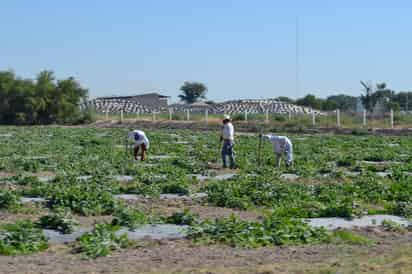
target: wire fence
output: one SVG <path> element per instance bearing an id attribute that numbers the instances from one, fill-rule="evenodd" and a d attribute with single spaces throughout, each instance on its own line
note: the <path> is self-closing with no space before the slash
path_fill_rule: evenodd
<path id="1" fill-rule="evenodd" d="M 272 113 L 268 112 L 262 113 L 252 113 L 242 112 L 229 114 L 233 121 L 262 122 L 279 124 L 281 126 L 290 127 L 315 128 L 412 128 L 412 113 L 403 111 L 390 111 L 382 113 L 370 113 L 365 111 L 360 113 L 356 112 L 341 112 L 339 109 L 334 111 L 318 113 Z M 94 112 L 97 120 L 117 121 L 122 122 L 128 120 L 163 121 L 181 121 L 204 122 L 208 123 L 219 122 L 222 120 L 223 114 L 208 113 L 207 111 L 201 112 L 198 111 L 194 112 L 188 111 L 173 112 L 169 111 L 146 113 L 100 112 Z"/>

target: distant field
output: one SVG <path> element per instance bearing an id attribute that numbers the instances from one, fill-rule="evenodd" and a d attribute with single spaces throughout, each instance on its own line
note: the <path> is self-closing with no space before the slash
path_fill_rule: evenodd
<path id="1" fill-rule="evenodd" d="M 292 128 L 337 128 L 337 117 L 335 112 L 325 112 L 315 117 L 315 124 L 313 124 L 313 116 L 310 114 L 275 114 L 271 113 L 266 117 L 265 113 L 255 114 L 250 113 L 245 116 L 245 113 L 241 113 L 231 114 L 232 120 L 242 122 L 247 121 L 251 123 L 268 123 L 279 128 L 285 129 Z M 368 113 L 366 119 L 366 127 L 363 123 L 363 113 L 340 113 L 340 128 L 362 129 L 381 128 L 391 128 L 390 113 L 386 113 L 377 115 Z M 123 113 L 123 119 L 129 121 L 136 120 L 165 121 L 194 121 L 198 122 L 207 120 L 205 114 L 199 113 L 190 113 L 188 117 L 186 113 L 173 113 L 172 116 L 166 112 L 152 114 L 148 113 L 144 114 L 128 113 Z M 412 114 L 408 114 L 396 112 L 394 115 L 394 128 L 412 128 Z M 95 116 L 98 121 L 110 120 L 115 121 L 121 121 L 121 113 L 95 113 Z M 213 114 L 208 114 L 207 119 L 208 123 L 220 123 L 223 115 Z"/>
<path id="2" fill-rule="evenodd" d="M 235 146 L 238 168 L 234 170 L 221 170 L 219 134 L 213 131 L 165 130 L 146 131 L 151 143 L 148 160 L 143 162 L 133 160 L 130 145 L 126 146 L 126 129 L 73 128 L 53 127 L 0 127 L 0 255 L 0 273 L 36 272 L 83 273 L 110 272 L 129 273 L 408 273 L 412 267 L 411 233 L 407 227 L 386 219 L 382 224 L 373 222 L 369 226 L 332 230 L 309 225 L 308 221 L 317 218 L 336 218 L 355 219 L 364 216 L 383 214 L 400 217 L 406 223 L 412 216 L 412 140 L 408 137 L 355 136 L 294 134 L 288 135 L 293 142 L 296 163 L 288 171 L 283 164 L 280 170 L 275 169 L 272 148 L 268 142 L 263 142 L 260 161 L 257 151 L 259 140 L 254 133 L 238 133 Z M 179 229 L 176 233 L 160 239 L 147 238 L 131 239 L 132 231 L 153 226 L 166 229 Z M 58 230 L 73 236 L 69 242 L 50 240 L 43 236 Z M 119 231 L 127 232 L 128 238 L 120 235 Z"/>

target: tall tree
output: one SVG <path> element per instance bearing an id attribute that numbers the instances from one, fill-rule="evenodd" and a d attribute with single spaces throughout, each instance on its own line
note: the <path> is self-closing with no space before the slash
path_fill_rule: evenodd
<path id="1" fill-rule="evenodd" d="M 203 83 L 197 82 L 184 82 L 180 89 L 182 93 L 179 97 L 181 101 L 191 104 L 196 102 L 200 99 L 205 99 L 206 97 L 207 88 Z"/>
<path id="2" fill-rule="evenodd" d="M 338 95 L 334 95 L 327 97 L 326 101 L 323 106 L 323 110 L 334 110 L 339 109 L 343 111 L 353 111 L 357 108 L 356 107 L 357 98 L 352 96 L 342 94 Z"/>
<path id="3" fill-rule="evenodd" d="M 44 71 L 38 74 L 36 81 L 17 78 L 12 71 L 0 71 L 0 123 L 7 124 L 39 124 L 62 123 L 76 123 L 87 120 L 89 113 L 80 111 L 79 104 L 87 98 L 88 91 L 80 86 L 81 85 L 72 78 L 56 81 L 51 71 Z"/>
<path id="4" fill-rule="evenodd" d="M 311 108 L 319 110 L 322 109 L 322 105 L 324 104 L 324 99 L 318 98 L 315 97 L 317 96 L 310 94 L 309 94 L 304 97 L 297 100 L 296 101 L 295 103 L 298 105 L 302 106 L 311 107 Z"/>

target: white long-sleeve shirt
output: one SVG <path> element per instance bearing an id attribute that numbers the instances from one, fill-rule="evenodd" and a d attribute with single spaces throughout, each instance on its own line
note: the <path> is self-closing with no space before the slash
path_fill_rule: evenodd
<path id="1" fill-rule="evenodd" d="M 130 139 L 134 141 L 136 146 L 139 146 L 143 144 L 145 145 L 147 149 L 149 148 L 150 144 L 149 140 L 143 131 L 139 130 L 134 130 L 130 132 L 129 133 L 128 135 Z"/>
<path id="2" fill-rule="evenodd" d="M 222 131 L 222 136 L 224 140 L 227 140 L 234 141 L 234 128 L 232 124 L 233 123 L 227 122 L 229 123 L 224 124 Z"/>
<path id="3" fill-rule="evenodd" d="M 289 138 L 285 136 L 280 136 L 272 135 L 268 134 L 270 135 L 264 135 L 264 137 L 269 139 L 272 143 L 273 144 L 274 152 L 278 154 L 283 153 L 287 150 L 291 152 L 292 143 Z"/>

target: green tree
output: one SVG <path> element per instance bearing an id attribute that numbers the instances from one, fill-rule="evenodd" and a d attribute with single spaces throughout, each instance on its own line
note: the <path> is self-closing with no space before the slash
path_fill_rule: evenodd
<path id="1" fill-rule="evenodd" d="M 325 100 L 320 98 L 316 98 L 316 96 L 311 94 L 309 94 L 304 97 L 297 100 L 296 101 L 295 103 L 298 105 L 303 106 L 310 107 L 314 109 L 321 110 Z"/>
<path id="2" fill-rule="evenodd" d="M 288 97 L 284 96 L 280 96 L 276 98 L 278 100 L 282 102 L 287 103 L 294 104 L 295 102 L 294 100 Z"/>
<path id="3" fill-rule="evenodd" d="M 400 92 L 394 95 L 393 102 L 396 102 L 400 107 L 400 109 L 407 111 L 411 111 L 412 109 L 412 93 L 411 91 L 408 91 L 404 92 Z"/>
<path id="4" fill-rule="evenodd" d="M 356 104 L 357 98 L 355 97 L 342 94 L 338 95 L 335 95 L 327 97 L 326 101 L 323 105 L 322 111 L 323 110 L 329 110 L 327 111 L 339 109 L 343 111 L 354 111 L 356 108 Z"/>
<path id="5" fill-rule="evenodd" d="M 17 78 L 13 72 L 9 71 L 0 71 L 0 123 L 7 124 L 39 124 L 62 123 L 77 123 L 84 120 L 88 117 L 88 113 L 80 110 L 79 104 L 86 100 L 88 91 L 80 86 L 81 85 L 72 78 L 56 81 L 52 71 L 43 71 L 39 73 L 35 81 Z"/>
<path id="6" fill-rule="evenodd" d="M 184 82 L 183 86 L 179 89 L 183 92 L 182 93 L 179 97 L 181 101 L 191 104 L 196 102 L 200 99 L 205 99 L 206 97 L 207 88 L 203 83 L 195 82 Z"/>

